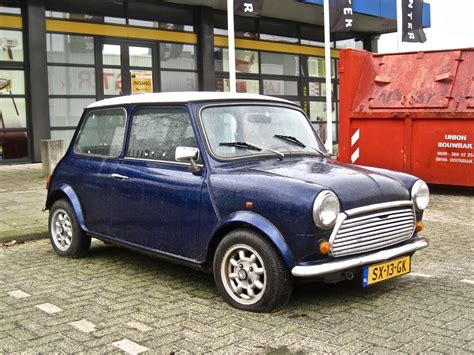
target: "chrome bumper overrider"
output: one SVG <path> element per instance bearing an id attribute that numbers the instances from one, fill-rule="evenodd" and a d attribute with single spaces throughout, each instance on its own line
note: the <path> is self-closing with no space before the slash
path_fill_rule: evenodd
<path id="1" fill-rule="evenodd" d="M 408 254 L 420 249 L 426 248 L 429 244 L 427 239 L 422 238 L 413 242 L 397 247 L 375 252 L 365 255 L 338 261 L 334 261 L 323 264 L 307 266 L 295 266 L 291 271 L 292 275 L 296 277 L 311 277 L 320 276 L 356 267 L 379 262 L 382 262 L 401 255 Z"/>

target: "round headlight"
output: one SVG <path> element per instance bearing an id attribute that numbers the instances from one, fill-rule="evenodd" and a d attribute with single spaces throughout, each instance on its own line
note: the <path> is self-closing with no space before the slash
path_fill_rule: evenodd
<path id="1" fill-rule="evenodd" d="M 411 197 L 417 211 L 422 211 L 428 206 L 429 200 L 429 189 L 427 185 L 424 181 L 420 180 L 419 180 L 417 181 L 416 181 L 412 188 L 411 193 Z"/>
<path id="2" fill-rule="evenodd" d="M 319 193 L 314 202 L 313 209 L 313 219 L 316 226 L 322 229 L 328 229 L 332 227 L 335 223 L 340 211 L 340 206 L 339 201 L 336 195 L 329 191 L 323 191 Z"/>

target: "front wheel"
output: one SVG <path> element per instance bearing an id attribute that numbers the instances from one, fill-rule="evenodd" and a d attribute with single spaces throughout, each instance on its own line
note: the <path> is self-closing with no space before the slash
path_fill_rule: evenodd
<path id="1" fill-rule="evenodd" d="M 233 306 L 240 309 L 257 312 L 269 312 L 286 304 L 290 299 L 293 288 L 293 279 L 286 265 L 271 243 L 258 234 L 250 230 L 240 229 L 231 232 L 223 238 L 216 251 L 213 264 L 214 276 L 218 289 L 224 299 Z"/>
<path id="2" fill-rule="evenodd" d="M 55 201 L 50 210 L 49 219 L 49 231 L 51 243 L 56 253 L 61 256 L 67 256 L 77 258 L 84 256 L 90 248 L 91 238 L 81 229 L 76 217 L 73 209 L 68 201 L 63 199 Z"/>

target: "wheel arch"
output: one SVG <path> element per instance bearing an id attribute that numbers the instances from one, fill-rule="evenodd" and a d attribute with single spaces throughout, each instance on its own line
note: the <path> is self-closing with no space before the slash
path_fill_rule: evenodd
<path id="1" fill-rule="evenodd" d="M 50 209 L 55 202 L 60 199 L 64 198 L 68 200 L 72 207 L 76 216 L 78 222 L 82 230 L 87 231 L 85 223 L 84 217 L 79 199 L 77 195 L 70 185 L 65 184 L 61 184 L 59 187 L 49 193 L 47 199 L 46 204 L 46 208 Z"/>
<path id="2" fill-rule="evenodd" d="M 249 229 L 261 235 L 269 241 L 270 241 L 282 258 L 288 267 L 291 269 L 295 264 L 292 254 L 283 236 L 277 228 L 269 221 L 265 218 L 253 212 L 238 212 L 230 215 L 221 221 L 214 231 L 208 244 L 207 251 L 206 264 L 211 265 L 218 245 L 225 235 L 234 230 L 242 228 Z"/>

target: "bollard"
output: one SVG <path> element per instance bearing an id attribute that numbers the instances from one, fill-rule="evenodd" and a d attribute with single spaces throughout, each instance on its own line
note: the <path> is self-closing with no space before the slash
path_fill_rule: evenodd
<path id="1" fill-rule="evenodd" d="M 43 176 L 51 175 L 55 168 L 57 164 L 64 155 L 64 141 L 60 139 L 41 140 L 40 145 L 42 166 L 42 170 Z"/>

